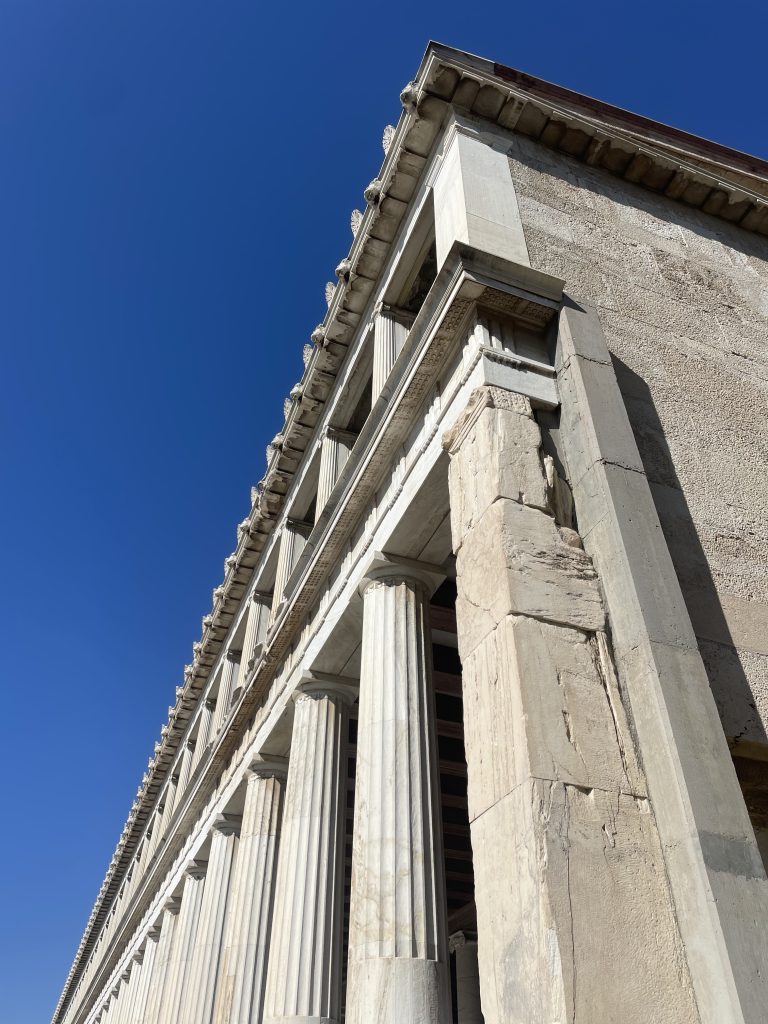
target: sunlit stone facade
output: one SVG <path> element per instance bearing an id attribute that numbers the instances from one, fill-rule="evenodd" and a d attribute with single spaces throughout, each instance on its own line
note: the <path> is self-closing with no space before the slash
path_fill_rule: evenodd
<path id="1" fill-rule="evenodd" d="M 251 504 L 127 821 L 54 1016 L 55 1024 L 634 1024 L 764 1024 L 768 1002 L 768 885 L 760 851 L 768 824 L 767 334 L 768 288 L 768 168 L 766 164 L 457 51 L 431 44 L 413 82 L 403 91 L 400 123 L 384 132 L 385 163 L 352 217 L 353 243 L 327 290 L 328 311 L 312 338 Z"/>

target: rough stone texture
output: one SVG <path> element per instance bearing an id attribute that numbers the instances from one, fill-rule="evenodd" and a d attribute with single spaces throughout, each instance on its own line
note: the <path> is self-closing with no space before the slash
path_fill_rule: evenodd
<path id="1" fill-rule="evenodd" d="M 506 459 L 518 461 L 517 473 L 530 472 L 537 460 L 542 484 L 546 479 L 538 432 L 524 415 L 475 401 L 444 442 L 450 454 L 450 500 L 462 509 L 464 483 L 477 492 L 476 478 L 486 472 L 483 490 L 490 502 L 480 518 L 455 517 L 453 541 L 457 557 L 457 621 L 462 667 L 469 806 L 478 924 L 478 954 L 483 1014 L 487 1024 L 620 1020 L 626 1024 L 699 1022 L 665 871 L 659 835 L 623 707 L 607 638 L 597 578 L 589 558 L 567 533 L 567 544 L 548 509 L 530 507 L 502 492 L 491 453 L 498 437 L 506 437 Z"/>
<path id="2" fill-rule="evenodd" d="M 592 168 L 519 137 L 512 138 L 510 164 L 532 267 L 563 278 L 570 293 L 596 305 L 642 460 L 728 736 L 765 744 L 768 719 L 768 442 L 768 348 L 765 343 L 768 308 L 768 241 Z"/>

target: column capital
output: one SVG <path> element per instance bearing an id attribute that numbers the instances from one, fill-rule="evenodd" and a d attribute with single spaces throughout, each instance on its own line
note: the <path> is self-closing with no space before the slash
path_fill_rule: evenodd
<path id="1" fill-rule="evenodd" d="M 263 777 L 273 777 L 286 778 L 288 770 L 288 758 L 276 756 L 263 756 L 259 754 L 253 757 L 247 769 L 248 781 Z"/>
<path id="2" fill-rule="evenodd" d="M 477 936 L 476 932 L 458 931 L 449 936 L 449 951 L 453 954 L 457 950 L 465 947 L 469 945 L 477 945 Z"/>
<path id="3" fill-rule="evenodd" d="M 208 861 L 198 860 L 193 860 L 185 869 L 185 875 L 191 878 L 199 880 L 205 877 L 208 865 Z"/>
<path id="4" fill-rule="evenodd" d="M 145 950 L 143 946 L 133 954 L 132 961 L 137 964 L 141 964 L 143 962 L 145 954 Z"/>
<path id="5" fill-rule="evenodd" d="M 158 921 L 150 927 L 147 933 L 147 938 L 155 941 L 159 940 L 162 930 L 162 924 Z"/>
<path id="6" fill-rule="evenodd" d="M 181 906 L 181 897 L 177 896 L 173 896 L 165 902 L 163 909 L 168 912 L 175 915 L 179 913 Z M 160 927 L 156 925 L 155 927 Z"/>
<path id="7" fill-rule="evenodd" d="M 351 705 L 357 699 L 359 688 L 359 681 L 353 678 L 306 671 L 302 676 L 292 695 L 295 703 L 303 698 L 318 699 L 324 697 L 339 697 L 346 704 Z"/>
<path id="8" fill-rule="evenodd" d="M 211 829 L 221 833 L 226 836 L 239 835 L 242 819 L 240 815 L 222 813 L 216 816 Z"/>
<path id="9" fill-rule="evenodd" d="M 323 431 L 322 436 L 324 438 L 348 443 L 352 445 L 359 435 L 353 431 L 328 425 Z"/>
<path id="10" fill-rule="evenodd" d="M 443 567 L 377 551 L 373 551 L 369 559 L 359 588 L 361 595 L 373 585 L 396 585 L 399 581 L 420 585 L 430 597 L 447 575 Z"/>

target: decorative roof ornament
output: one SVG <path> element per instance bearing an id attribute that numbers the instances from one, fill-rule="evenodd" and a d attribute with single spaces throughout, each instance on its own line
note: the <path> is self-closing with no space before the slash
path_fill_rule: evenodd
<path id="1" fill-rule="evenodd" d="M 356 236 L 363 219 L 363 215 L 361 211 L 357 209 L 353 209 L 350 216 L 350 225 L 353 237 Z"/>
<path id="2" fill-rule="evenodd" d="M 201 641 L 195 641 L 192 646 L 193 648 L 193 653 L 195 658 L 198 658 L 202 650 L 202 645 Z"/>
<path id="3" fill-rule="evenodd" d="M 212 592 L 212 597 L 214 604 L 225 596 L 225 589 L 222 585 L 218 585 Z"/>
<path id="4" fill-rule="evenodd" d="M 379 203 L 382 193 L 382 184 L 379 179 L 375 179 L 369 183 L 369 184 L 364 191 L 364 198 L 369 205 L 375 205 Z"/>
<path id="5" fill-rule="evenodd" d="M 292 400 L 297 402 L 300 401 L 304 394 L 304 389 L 301 383 L 296 383 L 289 393 Z"/>
<path id="6" fill-rule="evenodd" d="M 260 503 L 260 488 L 258 484 L 251 486 L 250 493 L 251 506 L 257 508 Z"/>
<path id="7" fill-rule="evenodd" d="M 335 270 L 336 276 L 345 283 L 348 282 L 352 271 L 352 263 L 348 258 L 344 258 L 337 266 Z"/>
<path id="8" fill-rule="evenodd" d="M 324 291 L 325 299 L 327 306 L 330 306 L 332 302 L 336 287 L 336 282 L 330 281 L 326 283 Z"/>
<path id="9" fill-rule="evenodd" d="M 284 399 L 283 406 L 283 415 L 286 420 L 290 413 L 293 404 L 291 399 L 289 397 Z"/>
<path id="10" fill-rule="evenodd" d="M 312 356 L 313 350 L 313 346 L 306 344 L 303 348 L 302 354 L 303 364 L 306 369 Z"/>
<path id="11" fill-rule="evenodd" d="M 246 518 L 238 524 L 237 530 L 238 536 L 242 536 L 247 534 L 250 529 L 250 519 Z M 217 596 L 214 590 L 214 602 Z"/>
<path id="12" fill-rule="evenodd" d="M 387 155 L 391 146 L 396 130 L 395 126 L 389 124 L 383 129 L 382 144 L 384 154 Z"/>
<path id="13" fill-rule="evenodd" d="M 415 112 L 417 108 L 418 96 L 418 86 L 416 82 L 410 81 L 400 93 L 400 100 L 403 107 L 407 112 Z"/>
<path id="14" fill-rule="evenodd" d="M 224 565 L 225 574 L 231 570 L 237 567 L 237 559 L 234 553 L 228 556 L 225 560 Z M 282 447 L 282 437 L 280 446 Z"/>
<path id="15" fill-rule="evenodd" d="M 213 622 L 213 618 L 209 613 L 202 618 L 202 626 L 203 630 L 210 628 Z M 178 688 L 177 690 L 177 696 L 178 694 Z"/>
<path id="16" fill-rule="evenodd" d="M 177 699 L 183 696 L 184 691 L 184 687 L 182 686 L 177 686 L 175 690 L 176 695 Z"/>
<path id="17" fill-rule="evenodd" d="M 326 331 L 324 326 L 320 323 L 311 334 L 311 339 L 315 346 L 322 347 L 324 346 L 326 337 Z"/>

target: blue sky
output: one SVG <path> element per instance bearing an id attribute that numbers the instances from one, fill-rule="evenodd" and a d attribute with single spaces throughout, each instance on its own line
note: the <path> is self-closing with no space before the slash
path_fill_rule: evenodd
<path id="1" fill-rule="evenodd" d="M 0 342 L 2 346 L 0 620 L 5 637 L 2 664 L 4 826 L 0 850 L 0 1020 L 6 1024 L 39 1024 L 49 1019 L 119 833 L 222 570 L 264 464 L 264 448 L 282 422 L 282 400 L 301 373 L 301 349 L 324 312 L 323 286 L 350 245 L 349 215 L 382 160 L 381 129 L 399 116 L 398 92 L 415 72 L 429 37 L 472 51 L 755 154 L 768 156 L 764 127 L 766 14 L 759 3 L 733 5 L 726 20 L 700 4 L 513 4 L 413 2 L 407 5 L 201 3 L 194 0 L 4 0 L 0 7 Z"/>

